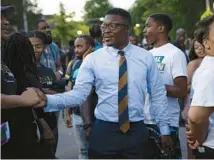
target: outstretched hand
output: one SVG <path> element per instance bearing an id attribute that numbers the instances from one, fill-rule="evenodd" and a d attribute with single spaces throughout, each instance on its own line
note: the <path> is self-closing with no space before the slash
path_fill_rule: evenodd
<path id="1" fill-rule="evenodd" d="M 39 104 L 41 100 L 37 93 L 36 88 L 27 88 L 26 91 L 25 91 L 20 95 L 21 97 L 21 103 L 24 107 L 26 106 L 33 107 L 38 104 Z M 39 107 L 43 107 L 41 106 L 36 106 Z"/>
<path id="2" fill-rule="evenodd" d="M 47 98 L 45 94 L 39 89 L 38 88 L 34 88 L 35 92 L 36 92 L 38 97 L 39 97 L 39 102 L 35 105 L 34 106 L 35 108 L 42 107 L 46 106 L 47 102 Z"/>

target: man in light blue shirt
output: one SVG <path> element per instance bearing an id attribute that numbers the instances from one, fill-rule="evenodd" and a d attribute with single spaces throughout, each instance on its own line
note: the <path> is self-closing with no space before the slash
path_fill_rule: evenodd
<path id="1" fill-rule="evenodd" d="M 168 113 L 166 109 L 167 105 L 166 90 L 154 59 L 152 55 L 147 51 L 139 47 L 129 44 L 129 34 L 131 22 L 130 14 L 126 11 L 118 8 L 114 8 L 107 12 L 101 28 L 104 40 L 107 46 L 96 51 L 87 56 L 80 67 L 76 83 L 72 91 L 61 94 L 51 95 L 47 95 L 47 106 L 44 110 L 50 112 L 61 110 L 68 106 L 73 107 L 81 105 L 85 101 L 93 86 L 95 86 L 98 97 L 98 103 L 95 112 L 96 121 L 93 126 L 89 140 L 89 158 L 97 158 L 101 159 L 106 158 L 129 158 L 133 159 L 138 158 L 150 158 L 149 155 L 148 145 L 149 133 L 143 121 L 144 119 L 144 110 L 145 96 L 148 91 L 151 93 L 151 101 L 156 121 L 162 135 L 162 143 L 164 148 L 171 146 Z M 122 101 L 120 95 L 124 97 Z M 41 93 L 37 93 L 44 97 Z M 121 86 L 124 86 L 121 90 Z"/>

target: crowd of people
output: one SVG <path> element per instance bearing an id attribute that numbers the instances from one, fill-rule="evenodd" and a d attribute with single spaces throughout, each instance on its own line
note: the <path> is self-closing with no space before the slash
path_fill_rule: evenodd
<path id="1" fill-rule="evenodd" d="M 103 23 L 92 25 L 89 31 L 89 35 L 81 35 L 69 42 L 70 46 L 68 53 L 62 54 L 59 47 L 53 40 L 50 26 L 46 20 L 42 19 L 37 22 L 34 31 L 26 32 L 20 32 L 9 35 L 8 28 L 9 23 L 6 17 L 16 10 L 13 6 L 1 6 L 1 130 L 1 158 L 46 159 L 55 159 L 58 140 L 58 122 L 60 110 L 62 112 L 67 128 L 73 127 L 75 138 L 79 148 L 79 159 L 106 159 L 115 158 L 146 159 L 182 159 L 179 135 L 179 127 L 184 123 L 187 131 L 183 136 L 187 137 L 188 158 L 214 159 L 214 24 L 214 16 L 207 17 L 197 23 L 192 41 L 188 38 L 184 29 L 180 28 L 176 31 L 176 41 L 170 41 L 169 34 L 173 26 L 172 19 L 167 14 L 155 13 L 147 17 L 143 31 L 145 45 L 139 45 L 137 37 L 131 33 L 131 17 L 128 11 L 118 8 L 113 8 L 106 13 Z"/>

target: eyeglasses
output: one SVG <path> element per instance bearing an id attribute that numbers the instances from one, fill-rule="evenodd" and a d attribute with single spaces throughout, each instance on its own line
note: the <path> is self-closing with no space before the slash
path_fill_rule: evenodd
<path id="1" fill-rule="evenodd" d="M 126 24 L 116 23 L 113 23 L 109 24 L 102 24 L 100 28 L 102 30 L 100 31 L 105 31 L 107 28 L 112 31 L 113 30 L 117 29 L 119 26 L 129 26 Z"/>

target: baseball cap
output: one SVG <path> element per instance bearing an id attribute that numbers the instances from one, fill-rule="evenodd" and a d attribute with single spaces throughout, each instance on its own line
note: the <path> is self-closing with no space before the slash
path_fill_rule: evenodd
<path id="1" fill-rule="evenodd" d="M 1 14 L 7 15 L 11 13 L 14 13 L 15 11 L 15 7 L 12 5 L 8 5 L 10 6 L 1 6 Z"/>

